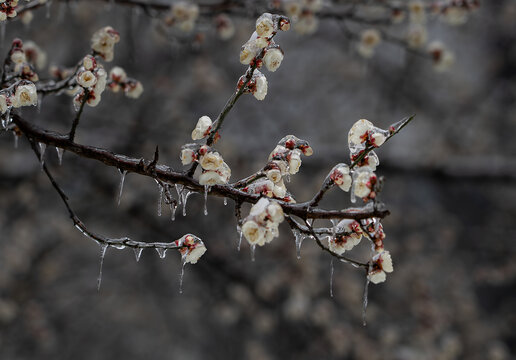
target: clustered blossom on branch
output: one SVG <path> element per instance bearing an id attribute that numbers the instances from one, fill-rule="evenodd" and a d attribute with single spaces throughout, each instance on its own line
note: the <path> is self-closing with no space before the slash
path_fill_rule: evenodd
<path id="1" fill-rule="evenodd" d="M 262 197 L 258 202 L 251 207 L 250 214 L 244 221 L 241 230 L 246 239 L 251 246 L 262 246 L 267 243 L 271 242 L 274 238 L 279 236 L 278 226 L 284 219 L 283 211 L 280 205 L 276 202 Z"/>

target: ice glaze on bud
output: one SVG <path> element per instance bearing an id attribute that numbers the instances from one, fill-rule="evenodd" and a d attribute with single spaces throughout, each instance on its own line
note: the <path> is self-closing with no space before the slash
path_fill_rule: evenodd
<path id="1" fill-rule="evenodd" d="M 251 244 L 255 244 L 259 245 L 261 242 L 263 246 L 265 238 L 265 232 L 266 232 L 265 228 L 261 226 L 253 220 L 248 220 L 243 224 L 242 228 L 242 232 L 247 241 Z"/>
<path id="2" fill-rule="evenodd" d="M 221 155 L 219 153 L 215 152 L 210 152 L 201 156 L 199 159 L 199 163 L 204 170 L 217 170 L 221 167 L 223 163 L 223 159 Z"/>
<path id="3" fill-rule="evenodd" d="M 330 179 L 344 191 L 348 192 L 351 186 L 352 182 L 352 178 L 350 174 L 350 168 L 345 164 L 338 164 L 334 168 L 330 174 Z"/>
<path id="4" fill-rule="evenodd" d="M 275 30 L 273 18 L 272 14 L 268 13 L 264 13 L 257 19 L 256 24 L 256 31 L 259 37 L 268 37 L 272 36 Z"/>
<path id="5" fill-rule="evenodd" d="M 283 52 L 279 47 L 273 47 L 275 48 L 270 48 L 265 51 L 265 54 L 263 58 L 263 62 L 268 70 L 272 72 L 274 72 L 279 68 L 284 57 Z"/>
<path id="6" fill-rule="evenodd" d="M 383 251 L 373 257 L 373 261 L 372 268 L 367 275 L 369 280 L 373 283 L 376 284 L 386 281 L 386 273 L 390 273 L 393 272 L 393 265 L 391 256 L 388 251 Z"/>
<path id="7" fill-rule="evenodd" d="M 91 71 L 95 69 L 97 66 L 96 60 L 93 56 L 89 55 L 88 55 L 84 57 L 83 62 L 83 67 L 87 70 Z"/>
<path id="8" fill-rule="evenodd" d="M 114 30 L 111 26 L 108 26 L 103 28 L 96 31 L 93 35 L 91 41 L 91 48 L 97 53 L 106 61 L 112 61 L 114 57 L 114 45 L 119 42 L 120 38 L 119 33 Z"/>
<path id="9" fill-rule="evenodd" d="M 372 193 L 377 180 L 376 175 L 372 171 L 366 170 L 360 172 L 354 181 L 355 182 L 354 187 L 354 193 L 357 197 L 364 198 L 369 198 Z"/>
<path id="10" fill-rule="evenodd" d="M 179 245 L 177 246 L 183 246 L 179 250 L 185 263 L 195 264 L 202 256 L 207 250 L 204 244 L 201 239 L 191 234 L 187 234 L 180 239 L 175 242 Z"/>
<path id="11" fill-rule="evenodd" d="M 365 119 L 361 119 L 354 123 L 350 130 L 348 134 L 348 142 L 350 146 L 355 146 L 366 142 L 368 135 L 369 131 L 374 128 L 373 124 L 369 121 Z"/>
<path id="12" fill-rule="evenodd" d="M 209 135 L 209 131 L 210 131 L 213 124 L 211 119 L 207 116 L 202 116 L 202 117 L 198 119 L 196 126 L 192 132 L 191 136 L 193 140 L 199 140 Z"/>
<path id="13" fill-rule="evenodd" d="M 291 153 L 289 159 L 289 173 L 293 175 L 294 174 L 298 172 L 302 162 L 300 157 L 301 151 L 298 149 L 294 149 Z"/>
<path id="14" fill-rule="evenodd" d="M 36 87 L 32 82 L 27 84 L 17 86 L 14 95 L 11 99 L 12 105 L 13 107 L 18 108 L 24 106 L 37 105 L 38 100 Z"/>
<path id="15" fill-rule="evenodd" d="M 254 87 L 251 91 L 254 97 L 258 100 L 264 100 L 267 94 L 268 86 L 267 80 L 265 76 L 260 72 L 257 70 L 255 70 L 255 75 L 253 76 L 254 80 Z"/>
<path id="16" fill-rule="evenodd" d="M 181 151 L 180 159 L 181 158 L 182 165 L 188 165 L 192 163 L 197 159 L 196 152 L 193 150 L 189 148 L 183 148 Z"/>

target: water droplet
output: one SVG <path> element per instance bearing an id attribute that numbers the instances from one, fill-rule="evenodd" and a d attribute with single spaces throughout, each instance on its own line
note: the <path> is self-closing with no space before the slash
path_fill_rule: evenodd
<path id="1" fill-rule="evenodd" d="M 41 170 L 43 170 L 44 162 L 44 158 L 46 147 L 47 145 L 45 143 L 41 143 L 41 142 L 37 145 L 39 145 L 40 151 L 40 159 Z"/>
<path id="2" fill-rule="evenodd" d="M 330 262 L 330 295 L 333 299 L 333 286 L 334 268 L 334 264 L 333 257 Z"/>
<path id="3" fill-rule="evenodd" d="M 257 245 L 253 244 L 250 246 L 251 254 L 251 259 L 254 263 L 255 259 L 255 254 L 256 246 Z"/>
<path id="4" fill-rule="evenodd" d="M 224 205 L 225 207 L 228 203 L 227 199 L 225 196 L 223 201 Z"/>
<path id="5" fill-rule="evenodd" d="M 133 249 L 135 254 L 136 260 L 138 263 L 139 261 L 140 260 L 143 249 L 144 248 L 135 248 Z"/>
<path id="6" fill-rule="evenodd" d="M 62 165 L 62 161 L 64 152 L 64 149 L 57 147 L 56 148 L 56 149 L 59 165 Z"/>
<path id="7" fill-rule="evenodd" d="M 204 215 L 207 216 L 208 214 L 207 207 L 207 203 L 208 193 L 210 190 L 210 186 L 208 185 L 204 185 Z"/>
<path id="8" fill-rule="evenodd" d="M 183 285 L 184 271 L 186 263 L 186 254 L 182 256 L 182 265 L 180 275 L 179 293 L 182 294 L 183 292 Z"/>
<path id="9" fill-rule="evenodd" d="M 102 279 L 102 274 L 104 258 L 108 247 L 109 246 L 105 244 L 101 244 L 101 257 L 100 262 L 99 275 L 97 281 L 97 289 L 99 292 L 100 288 Z"/>
<path id="10" fill-rule="evenodd" d="M 119 191 L 117 199 L 117 206 L 121 205 L 120 204 L 122 194 L 125 180 L 125 177 L 127 173 L 127 170 L 124 170 L 118 169 L 120 173 L 121 176 L 119 186 Z"/>
<path id="11" fill-rule="evenodd" d="M 166 253 L 167 249 L 161 248 L 156 248 L 156 250 L 160 258 L 162 258 L 162 259 L 166 257 Z"/>
<path id="12" fill-rule="evenodd" d="M 19 135 L 15 132 L 13 132 L 14 140 L 14 148 L 17 149 L 18 147 L 19 139 L 20 135 Z"/>

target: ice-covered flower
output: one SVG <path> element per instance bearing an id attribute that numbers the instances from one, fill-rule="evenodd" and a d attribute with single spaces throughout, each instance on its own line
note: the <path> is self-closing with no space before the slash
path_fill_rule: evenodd
<path id="1" fill-rule="evenodd" d="M 283 52 L 280 48 L 276 47 L 274 47 L 266 50 L 263 58 L 263 62 L 268 70 L 272 72 L 274 72 L 279 68 L 284 57 Z"/>
<path id="2" fill-rule="evenodd" d="M 179 250 L 185 263 L 195 264 L 206 251 L 207 250 L 202 240 L 195 236 L 190 234 L 187 234 L 181 238 L 178 242 L 180 246 L 182 246 Z"/>
<path id="3" fill-rule="evenodd" d="M 232 38 L 235 32 L 235 27 L 232 20 L 226 15 L 224 14 L 220 14 L 215 18 L 215 22 L 217 33 L 220 39 L 225 40 Z"/>
<path id="4" fill-rule="evenodd" d="M 87 70 L 91 71 L 97 68 L 97 64 L 95 57 L 88 55 L 84 57 L 83 62 L 83 67 Z"/>
<path id="5" fill-rule="evenodd" d="M 410 23 L 423 24 L 426 22 L 426 16 L 425 5 L 423 1 L 419 0 L 413 0 L 408 3 L 409 15 Z"/>
<path id="6" fill-rule="evenodd" d="M 263 245 L 265 243 L 265 239 L 266 231 L 265 227 L 261 226 L 256 222 L 252 220 L 247 220 L 242 226 L 242 232 L 247 241 L 251 244 Z"/>
<path id="7" fill-rule="evenodd" d="M 282 179 L 279 182 L 275 183 L 274 182 L 273 193 L 274 197 L 280 199 L 284 198 L 286 196 L 287 190 L 285 185 Z"/>
<path id="8" fill-rule="evenodd" d="M 264 100 L 267 94 L 268 86 L 267 80 L 265 76 L 260 72 L 257 70 L 255 70 L 254 83 L 254 88 L 252 91 L 254 97 L 258 100 Z"/>
<path id="9" fill-rule="evenodd" d="M 109 74 L 110 79 L 115 82 L 120 83 L 125 82 L 127 79 L 127 75 L 124 69 L 118 66 L 116 66 L 112 68 Z"/>
<path id="10" fill-rule="evenodd" d="M 348 134 L 348 142 L 350 147 L 359 145 L 364 143 L 367 141 L 369 132 L 374 128 L 374 125 L 369 121 L 365 119 L 361 119 L 354 123 L 350 130 Z"/>
<path id="11" fill-rule="evenodd" d="M 210 131 L 213 124 L 211 119 L 207 116 L 202 116 L 202 117 L 198 119 L 196 126 L 192 132 L 191 136 L 193 140 L 198 140 L 202 139 L 207 136 L 208 136 L 209 132 Z"/>
<path id="12" fill-rule="evenodd" d="M 111 26 L 107 26 L 103 28 L 96 31 L 93 35 L 91 41 L 91 48 L 97 53 L 106 61 L 112 61 L 114 57 L 114 45 L 119 42 L 120 36 L 118 32 L 114 30 Z"/>
<path id="13" fill-rule="evenodd" d="M 4 94 L 0 94 L 0 114 L 4 114 L 9 108 L 7 100 L 7 96 Z"/>
<path id="14" fill-rule="evenodd" d="M 366 170 L 358 173 L 358 175 L 354 181 L 354 195 L 355 195 L 361 198 L 373 197 L 370 195 L 374 195 L 374 186 L 377 181 L 377 177 L 372 171 Z"/>
<path id="15" fill-rule="evenodd" d="M 415 25 L 410 27 L 407 36 L 407 41 L 408 45 L 412 48 L 421 48 L 427 41 L 428 36 L 426 27 L 422 25 Z"/>
<path id="16" fill-rule="evenodd" d="M 373 283 L 376 284 L 386 281 L 386 273 L 390 273 L 393 272 L 393 265 L 391 256 L 388 251 L 383 251 L 373 257 L 373 261 L 372 268 L 367 275 L 369 280 Z"/>
<path id="17" fill-rule="evenodd" d="M 195 26 L 195 23 L 199 15 L 199 6 L 196 4 L 184 1 L 180 1 L 173 4 L 170 13 L 165 20 L 167 24 L 172 25 L 180 30 L 184 32 L 191 32 Z"/>
<path id="18" fill-rule="evenodd" d="M 447 70 L 454 64 L 455 58 L 452 52 L 447 49 L 444 44 L 439 41 L 432 41 L 428 46 L 428 52 L 432 57 L 434 70 L 438 72 L 443 72 Z"/>
<path id="19" fill-rule="evenodd" d="M 366 29 L 361 34 L 360 41 L 357 48 L 359 54 L 366 58 L 370 57 L 374 54 L 374 50 L 377 45 L 381 42 L 381 35 L 379 31 L 375 29 Z"/>
<path id="20" fill-rule="evenodd" d="M 268 37 L 272 36 L 275 30 L 273 18 L 272 14 L 268 13 L 264 13 L 257 19 L 256 24 L 256 31 L 259 37 Z"/>
<path id="21" fill-rule="evenodd" d="M 81 86 L 85 88 L 89 88 L 95 85 L 97 81 L 97 77 L 90 71 L 85 70 L 87 71 L 82 71 L 77 74 L 76 79 L 77 83 Z"/>
<path id="22" fill-rule="evenodd" d="M 265 174 L 269 180 L 270 180 L 274 183 L 277 183 L 282 180 L 282 172 L 280 168 L 276 162 L 269 162 L 265 168 L 264 170 Z"/>
<path id="23" fill-rule="evenodd" d="M 35 65 L 38 70 L 42 69 L 46 66 L 47 62 L 47 55 L 37 44 L 32 41 L 28 41 L 24 43 L 23 47 L 27 60 L 31 63 Z"/>
<path id="24" fill-rule="evenodd" d="M 36 86 L 32 83 L 28 83 L 30 84 L 18 85 L 16 88 L 14 95 L 11 100 L 13 107 L 18 108 L 24 106 L 36 105 L 38 101 Z"/>
<path id="25" fill-rule="evenodd" d="M 105 89 L 107 82 L 107 72 L 101 67 L 99 67 L 96 72 L 97 81 L 95 84 L 93 89 L 96 94 L 100 95 Z"/>
<path id="26" fill-rule="evenodd" d="M 297 18 L 301 13 L 303 9 L 302 5 L 301 5 L 300 1 L 296 0 L 286 0 L 284 1 L 283 2 L 283 8 L 286 14 L 290 17 L 292 17 Z"/>
<path id="27" fill-rule="evenodd" d="M 181 151 L 180 159 L 181 158 L 182 165 L 188 165 L 192 163 L 197 159 L 196 152 L 193 150 L 189 148 L 183 148 Z"/>
<path id="28" fill-rule="evenodd" d="M 133 79 L 129 79 L 125 82 L 124 91 L 124 92 L 127 97 L 135 99 L 140 97 L 144 90 L 143 86 L 141 82 Z"/>
<path id="29" fill-rule="evenodd" d="M 10 60 L 15 64 L 19 64 L 27 62 L 27 59 L 24 51 L 20 48 L 14 48 L 12 52 L 11 51 Z"/>
<path id="30" fill-rule="evenodd" d="M 210 185 L 208 186 L 227 184 L 231 176 L 231 170 L 228 165 L 224 161 L 217 170 L 204 170 L 199 177 L 199 183 L 202 185 Z"/>
<path id="31" fill-rule="evenodd" d="M 318 21 L 317 17 L 310 12 L 306 12 L 301 14 L 298 18 L 298 22 L 294 22 L 293 27 L 296 32 L 302 35 L 309 35 L 314 34 L 318 27 Z"/>
<path id="32" fill-rule="evenodd" d="M 350 250 L 360 243 L 362 237 L 358 237 L 350 235 L 347 235 L 338 235 L 332 236 L 328 238 L 328 248 L 332 251 L 340 255 L 342 255 L 346 251 Z"/>
<path id="33" fill-rule="evenodd" d="M 344 191 L 346 192 L 350 189 L 352 182 L 352 178 L 350 174 L 350 170 L 348 165 L 342 163 L 334 167 L 330 174 L 330 179 Z"/>
<path id="34" fill-rule="evenodd" d="M 299 149 L 295 149 L 290 153 L 289 160 L 289 173 L 293 175 L 297 173 L 298 172 L 302 162 L 300 156 L 301 152 Z"/>
<path id="35" fill-rule="evenodd" d="M 199 158 L 199 163 L 203 169 L 208 170 L 216 170 L 220 168 L 222 166 L 223 160 L 222 156 L 219 153 L 215 152 L 209 152 Z"/>

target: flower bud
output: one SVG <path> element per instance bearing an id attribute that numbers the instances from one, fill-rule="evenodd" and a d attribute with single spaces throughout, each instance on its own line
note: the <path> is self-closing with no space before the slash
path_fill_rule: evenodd
<path id="1" fill-rule="evenodd" d="M 263 61 L 266 67 L 269 71 L 274 72 L 279 68 L 284 57 L 282 50 L 276 47 L 275 48 L 271 48 L 267 49 L 263 58 Z"/>
<path id="2" fill-rule="evenodd" d="M 209 133 L 213 124 L 211 119 L 207 116 L 202 116 L 198 121 L 195 128 L 192 132 L 191 136 L 193 140 L 199 140 L 207 136 Z"/>

